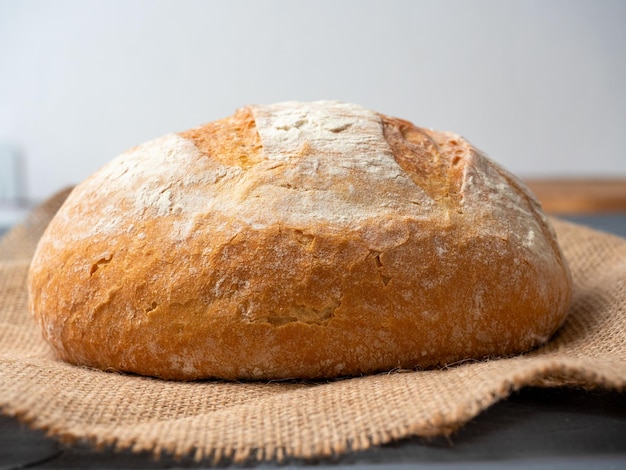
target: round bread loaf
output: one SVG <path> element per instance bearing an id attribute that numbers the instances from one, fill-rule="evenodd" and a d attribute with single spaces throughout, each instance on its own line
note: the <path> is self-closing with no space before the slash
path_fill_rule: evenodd
<path id="1" fill-rule="evenodd" d="M 75 188 L 50 224 L 34 254 L 29 277 L 30 307 L 46 338 L 60 358 L 75 364 L 173 379 L 241 379 L 327 378 L 403 368 L 430 368 L 468 359 L 512 355 L 543 344 L 563 324 L 571 294 L 571 278 L 554 232 L 539 205 L 525 186 L 458 135 L 419 128 L 407 122 L 341 102 L 286 103 L 241 108 L 234 115 L 179 134 L 170 134 L 126 151 Z"/>

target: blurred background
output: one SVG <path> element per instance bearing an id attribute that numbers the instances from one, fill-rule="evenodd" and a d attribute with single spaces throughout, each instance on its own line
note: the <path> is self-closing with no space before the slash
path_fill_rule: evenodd
<path id="1" fill-rule="evenodd" d="M 23 207 L 44 199 L 63 187 L 79 182 L 121 152 L 133 146 L 172 131 L 179 131 L 229 115 L 242 105 L 292 100 L 335 99 L 354 103 L 431 128 L 459 132 L 501 164 L 523 178 L 626 178 L 626 2 L 622 0 L 385 0 L 250 1 L 142 0 L 70 1 L 0 0 L 0 195 L 6 218 L 10 207 Z"/>

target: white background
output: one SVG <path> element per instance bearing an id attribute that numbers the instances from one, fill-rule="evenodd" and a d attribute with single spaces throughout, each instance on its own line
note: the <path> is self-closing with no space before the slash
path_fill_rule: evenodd
<path id="1" fill-rule="evenodd" d="M 626 1 L 610 0 L 339 1 L 0 1 L 0 143 L 17 148 L 25 160 L 27 197 L 41 199 L 69 184 L 77 183 L 123 150 L 168 132 L 182 130 L 228 115 L 245 104 L 295 100 L 337 99 L 359 104 L 428 127 L 460 133 L 519 176 L 626 176 Z"/>

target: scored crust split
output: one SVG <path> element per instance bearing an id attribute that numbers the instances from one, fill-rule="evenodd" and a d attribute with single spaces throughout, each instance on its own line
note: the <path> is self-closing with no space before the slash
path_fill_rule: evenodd
<path id="1" fill-rule="evenodd" d="M 562 325 L 571 295 L 570 275 L 554 234 L 537 201 L 523 184 L 458 135 L 429 130 L 350 104 L 336 102 L 286 103 L 241 108 L 233 116 L 176 134 L 170 134 L 126 151 L 76 187 L 48 227 L 33 258 L 29 279 L 30 307 L 47 340 L 61 359 L 77 364 L 173 379 L 223 378 L 237 379 L 328 378 L 402 368 L 430 368 L 466 359 L 517 354 L 543 343 Z"/>

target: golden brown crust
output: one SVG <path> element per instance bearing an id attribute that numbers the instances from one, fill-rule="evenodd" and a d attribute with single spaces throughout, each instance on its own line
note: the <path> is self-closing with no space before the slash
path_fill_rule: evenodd
<path id="1" fill-rule="evenodd" d="M 75 363 L 173 379 L 221 378 L 232 379 L 315 378 L 355 375 L 396 368 L 433 367 L 466 359 L 515 354 L 543 343 L 562 323 L 571 294 L 569 273 L 550 227 L 526 189 L 458 136 L 421 129 L 403 121 L 380 115 L 381 131 L 394 159 L 410 180 L 396 194 L 415 188 L 414 215 L 384 211 L 347 225 L 332 212 L 305 225 L 300 213 L 271 222 L 281 197 L 306 203 L 311 196 L 296 194 L 303 173 L 284 180 L 291 164 L 315 158 L 315 141 L 308 148 L 275 167 L 253 123 L 267 111 L 248 108 L 230 118 L 181 134 L 185 141 L 158 141 L 156 149 L 169 145 L 194 158 L 181 162 L 185 172 L 197 172 L 195 179 L 141 184 L 136 191 L 142 201 L 146 190 L 156 193 L 138 210 L 132 195 L 119 197 L 114 205 L 125 207 L 115 226 L 104 224 L 92 229 L 78 222 L 94 215 L 115 219 L 120 214 L 101 199 L 105 187 L 116 173 L 131 178 L 135 155 L 126 156 L 124 170 L 108 168 L 76 189 L 42 238 L 32 265 L 29 284 L 31 308 L 46 337 L 62 359 Z M 240 203 L 225 211 L 212 199 L 199 202 L 181 197 L 201 190 L 225 192 Z M 325 173 L 318 169 L 318 177 L 307 186 L 309 192 L 324 189 L 339 198 L 346 195 L 339 185 L 327 188 Z M 271 211 L 259 206 L 257 219 L 250 220 L 245 207 L 270 192 Z M 359 188 L 359 173 L 350 174 L 354 198 L 367 197 Z M 209 209 L 188 214 L 190 204 Z M 199 178 L 201 171 L 220 177 Z M 73 224 L 74 235 L 64 235 Z M 392 188 L 387 181 L 380 188 Z"/>
<path id="2" fill-rule="evenodd" d="M 440 133 L 420 128 L 407 121 L 381 115 L 383 126 L 384 136 L 391 148 L 395 159 L 405 172 L 410 175 L 414 182 L 422 187 L 435 199 L 441 204 L 452 205 L 458 205 L 460 187 L 462 182 L 462 157 L 464 150 L 457 139 L 451 139 Z M 445 151 L 447 155 L 442 155 Z M 450 149 L 446 147 L 454 147 Z"/>
<path id="3" fill-rule="evenodd" d="M 262 157 L 262 146 L 251 111 L 247 107 L 236 111 L 233 116 L 211 122 L 199 127 L 178 133 L 180 136 L 193 142 L 197 148 L 205 154 L 227 165 L 236 165 L 247 168 L 260 161 Z"/>

